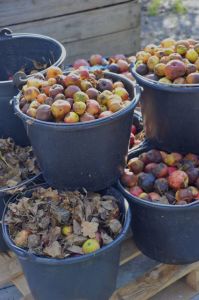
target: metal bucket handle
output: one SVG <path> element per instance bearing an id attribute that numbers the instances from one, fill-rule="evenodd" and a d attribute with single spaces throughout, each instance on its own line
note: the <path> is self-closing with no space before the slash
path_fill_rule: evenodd
<path id="1" fill-rule="evenodd" d="M 12 30 L 8 28 L 3 28 L 0 32 L 0 40 L 7 39 L 8 38 L 12 38 Z"/>
<path id="2" fill-rule="evenodd" d="M 27 83 L 28 77 L 24 72 L 20 71 L 16 72 L 13 76 L 13 84 L 20 90 L 24 84 L 25 85 Z"/>

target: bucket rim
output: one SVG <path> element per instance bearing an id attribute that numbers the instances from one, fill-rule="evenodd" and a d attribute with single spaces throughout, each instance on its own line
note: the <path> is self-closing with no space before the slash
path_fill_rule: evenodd
<path id="1" fill-rule="evenodd" d="M 124 204 L 124 214 L 125 218 L 122 230 L 116 238 L 115 240 L 96 251 L 92 253 L 83 255 L 78 257 L 64 258 L 58 259 L 60 258 L 54 258 L 39 256 L 35 254 L 31 253 L 26 250 L 15 245 L 11 239 L 8 230 L 8 225 L 5 224 L 5 216 L 7 211 L 8 205 L 13 198 L 10 199 L 6 204 L 3 214 L 2 219 L 2 226 L 3 236 L 6 243 L 9 247 L 20 259 L 29 260 L 32 262 L 41 264 L 50 265 L 66 265 L 80 263 L 84 262 L 94 257 L 96 257 L 104 253 L 108 252 L 111 248 L 120 244 L 125 237 L 130 226 L 131 222 L 131 213 L 128 201 L 124 198 L 123 194 L 117 189 L 115 187 L 111 187 L 112 190 L 116 190 L 120 195 Z M 16 199 L 15 195 L 14 199 Z"/>
<path id="2" fill-rule="evenodd" d="M 104 72 L 105 76 L 112 77 L 121 78 L 126 81 L 126 83 L 131 85 L 134 90 L 134 97 L 135 98 L 131 99 L 131 103 L 126 107 L 114 113 L 110 116 L 90 121 L 81 122 L 73 123 L 63 123 L 65 122 L 58 123 L 38 120 L 31 117 L 22 112 L 20 108 L 19 107 L 19 100 L 21 93 L 21 91 L 14 99 L 14 109 L 16 113 L 23 121 L 27 122 L 32 125 L 34 124 L 48 127 L 48 126 L 54 129 L 61 129 L 80 129 L 85 128 L 96 127 L 104 124 L 109 123 L 114 120 L 125 115 L 127 113 L 135 109 L 136 106 L 140 99 L 141 93 L 141 87 L 137 84 L 135 84 L 131 81 L 123 76 L 109 72 Z"/>
<path id="3" fill-rule="evenodd" d="M 51 37 L 45 35 L 33 33 L 14 33 L 9 37 L 0 41 L 0 43 L 6 40 L 11 39 L 29 38 L 40 39 L 52 42 L 58 46 L 61 50 L 61 55 L 52 65 L 45 69 L 41 71 L 38 71 L 38 73 L 42 73 L 42 74 L 46 72 L 46 70 L 52 66 L 58 66 L 62 63 L 63 63 L 67 55 L 67 52 L 64 46 L 57 40 Z M 6 80 L 4 81 L 0 81 L 0 84 L 13 84 L 13 80 Z M 28 78 L 32 76 L 31 74 L 26 76 L 28 77 Z"/>
<path id="4" fill-rule="evenodd" d="M 198 92 L 199 90 L 199 84 L 167 84 L 156 81 L 151 79 L 147 79 L 147 78 L 137 73 L 135 68 L 135 64 L 130 65 L 130 69 L 132 74 L 138 82 L 139 83 L 146 85 L 151 88 L 153 88 L 157 90 L 162 90 L 172 92 Z"/>

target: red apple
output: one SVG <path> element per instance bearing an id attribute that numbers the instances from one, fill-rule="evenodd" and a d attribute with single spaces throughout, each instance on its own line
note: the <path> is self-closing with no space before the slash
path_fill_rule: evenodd
<path id="1" fill-rule="evenodd" d="M 87 113 L 92 114 L 90 115 L 95 115 L 100 113 L 101 110 L 100 107 L 99 103 L 95 100 L 89 99 L 88 101 L 87 99 L 86 105 L 87 105 L 86 109 Z"/>
<path id="2" fill-rule="evenodd" d="M 80 69 L 79 72 L 80 77 L 82 80 L 90 78 L 89 77 L 89 71 L 86 69 Z"/>
<path id="3" fill-rule="evenodd" d="M 97 100 L 98 94 L 99 96 L 99 91 L 97 89 L 93 88 L 90 88 L 86 90 L 86 93 L 89 97 L 91 99 Z"/>
<path id="4" fill-rule="evenodd" d="M 130 147 L 132 147 L 133 146 L 135 141 L 135 137 L 133 133 L 131 133 L 130 136 L 130 140 L 129 144 L 130 142 Z"/>
<path id="5" fill-rule="evenodd" d="M 128 166 L 131 171 L 135 174 L 137 174 L 143 171 L 144 165 L 144 163 L 138 158 L 137 157 L 130 159 L 128 162 Z"/>
<path id="6" fill-rule="evenodd" d="M 78 86 L 74 85 L 71 85 L 69 86 L 65 89 L 64 93 L 67 99 L 68 98 L 73 98 L 73 96 L 76 92 L 80 91 L 80 88 Z"/>
<path id="7" fill-rule="evenodd" d="M 134 125 L 132 125 L 131 130 L 131 132 L 135 135 L 137 131 L 136 126 Z"/>
<path id="8" fill-rule="evenodd" d="M 153 173 L 153 171 L 157 166 L 159 164 L 155 163 L 150 163 L 146 165 L 144 171 L 144 172 L 149 173 Z"/>
<path id="9" fill-rule="evenodd" d="M 67 75 L 64 80 L 64 86 L 66 87 L 71 85 L 75 85 L 80 86 L 80 78 L 77 74 L 71 73 Z"/>
<path id="10" fill-rule="evenodd" d="M 167 63 L 165 69 L 164 68 L 165 75 L 169 80 L 173 80 L 177 78 L 185 75 L 186 71 L 186 67 L 185 65 L 182 61 L 178 60 L 171 60 L 171 61 Z"/>
<path id="11" fill-rule="evenodd" d="M 73 68 L 76 69 L 80 68 L 82 66 L 89 67 L 89 63 L 84 59 L 79 59 L 75 60 L 75 62 L 73 64 Z"/>
<path id="12" fill-rule="evenodd" d="M 101 113 L 100 114 L 98 118 L 102 118 L 109 117 L 113 114 L 111 111 L 105 111 Z"/>
<path id="13" fill-rule="evenodd" d="M 97 65 L 101 65 L 102 63 L 103 57 L 99 54 L 94 54 L 90 56 L 89 63 L 90 61 L 91 66 Z"/>
<path id="14" fill-rule="evenodd" d="M 128 187 L 132 187 L 136 186 L 137 182 L 137 180 L 138 180 L 136 175 L 132 172 L 128 170 L 130 169 L 125 169 L 123 174 L 121 178 L 121 182 L 126 186 Z"/>
<path id="15" fill-rule="evenodd" d="M 175 167 L 168 167 L 168 173 L 169 175 L 173 173 L 173 172 L 177 170 L 177 168 Z"/>
<path id="16" fill-rule="evenodd" d="M 149 195 L 150 199 L 154 202 L 159 201 L 161 197 L 158 193 L 154 192 L 153 192 L 149 193 Z"/>
<path id="17" fill-rule="evenodd" d="M 139 197 L 140 194 L 144 192 L 143 191 L 139 186 L 133 186 L 135 187 L 131 187 L 129 191 L 131 195 L 132 194 L 134 196 Z"/>
<path id="18" fill-rule="evenodd" d="M 127 61 L 122 59 L 119 59 L 117 62 L 117 64 L 119 67 L 121 73 L 126 72 L 129 70 L 129 65 Z"/>
<path id="19" fill-rule="evenodd" d="M 188 185 L 189 180 L 187 175 L 184 171 L 178 170 L 176 171 L 175 171 L 171 174 L 169 175 L 168 180 L 169 185 L 172 189 L 177 190 L 182 189 L 187 187 Z"/>

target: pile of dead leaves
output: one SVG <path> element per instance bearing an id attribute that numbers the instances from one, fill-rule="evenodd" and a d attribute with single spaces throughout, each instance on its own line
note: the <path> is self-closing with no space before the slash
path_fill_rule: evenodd
<path id="1" fill-rule="evenodd" d="M 24 180 L 28 179 L 30 177 L 39 173 L 39 171 L 34 154 L 33 155 L 32 147 L 22 147 L 15 145 L 12 139 L 8 138 L 9 139 L 0 139 L 0 188 L 9 187 L 13 187 L 15 186 Z"/>
<path id="2" fill-rule="evenodd" d="M 90 193 L 85 191 L 81 193 L 77 191 L 72 192 L 68 191 L 60 192 L 51 188 L 38 187 L 31 192 L 29 197 L 25 196 L 21 196 L 16 203 L 10 203 L 6 217 L 6 222 L 9 227 L 9 232 L 12 239 L 16 245 L 26 249 L 31 252 L 40 255 L 62 258 L 85 254 L 82 248 L 83 244 L 90 239 L 97 241 L 101 248 L 114 240 L 120 232 L 122 228 L 121 215 L 117 199 L 110 195 L 103 196 L 97 193 Z M 64 232 L 64 228 L 69 229 Z"/>

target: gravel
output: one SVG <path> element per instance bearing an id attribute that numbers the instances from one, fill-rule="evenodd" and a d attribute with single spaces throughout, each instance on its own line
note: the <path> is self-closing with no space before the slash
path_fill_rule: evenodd
<path id="1" fill-rule="evenodd" d="M 172 5 L 175 0 L 161 0 L 162 3 L 158 10 L 157 16 L 150 16 L 149 13 L 148 8 L 153 0 L 142 0 L 141 32 L 141 45 L 142 47 L 149 43 L 159 43 L 163 38 L 170 37 L 178 39 L 190 38 L 194 38 L 198 39 L 199 13 L 199 0 L 181 0 L 181 1 L 186 9 L 186 14 L 178 14 L 173 11 Z"/>

